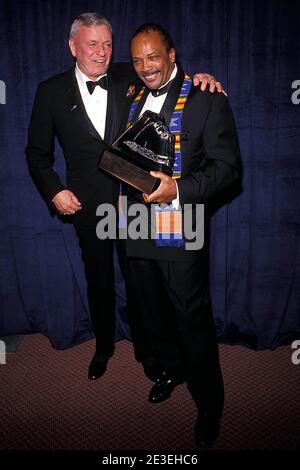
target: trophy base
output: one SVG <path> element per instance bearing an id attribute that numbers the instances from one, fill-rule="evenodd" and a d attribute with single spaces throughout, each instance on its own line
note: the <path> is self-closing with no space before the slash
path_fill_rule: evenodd
<path id="1" fill-rule="evenodd" d="M 160 179 L 154 177 L 148 172 L 136 166 L 112 152 L 105 150 L 99 163 L 99 167 L 129 185 L 146 194 L 150 194 L 158 187 L 160 183 Z"/>

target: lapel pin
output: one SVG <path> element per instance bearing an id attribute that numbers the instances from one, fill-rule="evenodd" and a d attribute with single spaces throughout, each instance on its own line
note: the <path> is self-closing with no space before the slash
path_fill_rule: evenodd
<path id="1" fill-rule="evenodd" d="M 127 91 L 127 97 L 133 96 L 135 92 L 135 85 L 130 85 Z"/>
<path id="2" fill-rule="evenodd" d="M 70 113 L 71 112 L 77 108 L 77 105 L 72 105 L 74 106 L 70 109 Z"/>

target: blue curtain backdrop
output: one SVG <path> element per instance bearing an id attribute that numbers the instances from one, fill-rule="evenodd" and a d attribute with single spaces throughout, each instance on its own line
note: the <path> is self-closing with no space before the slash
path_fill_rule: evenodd
<path id="1" fill-rule="evenodd" d="M 70 67 L 72 63 L 67 44 L 70 25 L 79 12 L 98 11 L 110 19 L 114 29 L 114 61 L 129 61 L 128 46 L 129 37 L 136 27 L 146 21 L 161 23 L 171 31 L 182 63 L 187 71 L 208 71 L 217 76 L 228 91 L 237 124 L 244 170 L 243 189 L 241 194 L 216 212 L 212 220 L 211 243 L 211 285 L 217 333 L 221 341 L 233 344 L 241 344 L 258 349 L 276 347 L 300 336 L 299 302 L 300 298 L 299 190 L 300 172 L 300 104 L 292 103 L 292 83 L 300 78 L 300 1 L 192 0 L 109 0 L 105 1 L 79 0 L 1 0 L 0 5 L 0 215 L 0 336 L 17 333 L 41 332 L 48 336 L 54 348 L 65 348 L 92 337 L 88 314 L 83 269 L 77 241 L 72 226 L 51 216 L 28 174 L 24 152 L 28 124 L 35 91 L 39 82 Z M 122 280 L 118 274 L 118 338 L 128 337 L 129 331 L 126 319 L 126 305 Z M 58 146 L 56 168 L 64 178 L 64 162 Z"/>

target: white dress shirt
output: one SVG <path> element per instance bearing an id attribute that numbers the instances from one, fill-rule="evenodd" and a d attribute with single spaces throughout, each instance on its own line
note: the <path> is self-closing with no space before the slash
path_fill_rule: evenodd
<path id="1" fill-rule="evenodd" d="M 99 86 L 96 86 L 92 94 L 89 93 L 86 83 L 87 81 L 91 81 L 79 68 L 76 63 L 75 73 L 81 96 L 87 113 L 90 120 L 100 136 L 104 139 L 107 108 L 107 90 L 105 90 Z M 100 79 L 101 77 L 100 75 L 96 80 Z"/>
<path id="2" fill-rule="evenodd" d="M 148 95 L 140 114 L 140 115 L 144 113 L 145 111 L 149 110 L 155 112 L 159 114 L 160 113 L 167 96 L 168 93 L 155 97 L 150 92 Z M 173 207 L 177 210 L 179 206 L 179 197 L 178 186 L 175 179 L 175 181 L 177 194 L 176 200 L 175 198 L 172 202 Z M 172 80 L 174 79 L 177 73 L 177 66 L 178 65 L 174 64 L 174 68 L 171 75 L 169 80 L 162 86 L 164 86 Z"/>

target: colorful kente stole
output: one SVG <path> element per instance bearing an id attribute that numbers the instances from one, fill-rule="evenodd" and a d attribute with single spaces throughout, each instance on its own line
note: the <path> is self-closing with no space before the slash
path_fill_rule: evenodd
<path id="1" fill-rule="evenodd" d="M 128 121 L 126 127 L 126 129 L 130 126 L 135 115 L 136 109 L 143 94 L 145 89 L 145 87 L 143 87 L 132 102 L 131 107 L 129 112 Z"/>
<path id="2" fill-rule="evenodd" d="M 155 243 L 157 247 L 184 247 L 184 242 L 182 234 L 182 212 L 180 208 L 177 211 L 172 204 L 162 204 L 164 205 L 155 204 L 155 212 L 156 234 Z M 185 74 L 184 79 L 179 96 L 172 115 L 169 127 L 170 132 L 175 133 L 175 159 L 173 169 L 173 178 L 176 179 L 181 177 L 182 162 L 180 133 L 181 133 L 182 120 L 184 107 L 192 84 L 191 78 Z M 144 92 L 145 87 L 140 90 L 140 91 L 132 103 L 128 119 L 127 128 L 130 126 L 135 114 L 139 102 Z"/>

